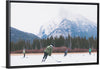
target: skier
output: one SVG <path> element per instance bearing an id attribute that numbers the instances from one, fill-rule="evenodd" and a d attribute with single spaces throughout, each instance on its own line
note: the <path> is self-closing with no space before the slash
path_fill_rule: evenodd
<path id="1" fill-rule="evenodd" d="M 65 52 L 64 51 L 64 56 L 66 56 L 68 51 L 67 48 Z"/>
<path id="2" fill-rule="evenodd" d="M 44 55 L 42 61 L 42 62 L 46 62 L 44 61 L 46 60 L 48 55 L 51 56 L 53 47 L 55 45 L 52 44 L 48 46 L 47 47 L 44 51 Z"/>
<path id="3" fill-rule="evenodd" d="M 91 56 L 91 48 L 89 48 L 89 53 Z"/>
<path id="4" fill-rule="evenodd" d="M 24 57 L 25 59 L 25 47 L 23 50 Z"/>

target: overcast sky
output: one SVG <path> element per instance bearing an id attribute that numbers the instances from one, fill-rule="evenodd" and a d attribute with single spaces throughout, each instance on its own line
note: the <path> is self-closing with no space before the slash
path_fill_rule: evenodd
<path id="1" fill-rule="evenodd" d="M 11 27 L 13 27 L 23 31 L 31 33 L 38 34 L 40 27 L 45 24 L 45 25 L 51 20 L 53 20 L 53 18 L 57 19 L 55 18 L 59 15 L 59 11 L 61 11 L 63 9 L 70 12 L 71 11 L 72 13 L 76 13 L 81 15 L 96 23 L 97 21 L 97 6 L 95 5 L 82 5 L 66 4 L 44 4 L 28 3 L 11 3 Z"/>

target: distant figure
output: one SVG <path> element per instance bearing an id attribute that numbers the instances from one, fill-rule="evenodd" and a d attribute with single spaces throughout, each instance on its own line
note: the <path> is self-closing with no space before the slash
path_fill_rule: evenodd
<path id="1" fill-rule="evenodd" d="M 67 48 L 65 52 L 64 51 L 64 56 L 66 56 L 68 51 Z"/>
<path id="2" fill-rule="evenodd" d="M 91 48 L 89 48 L 89 53 L 91 56 Z"/>
<path id="3" fill-rule="evenodd" d="M 48 46 L 47 47 L 44 51 L 44 55 L 42 61 L 42 62 L 46 62 L 44 61 L 46 60 L 48 55 L 51 56 L 53 47 L 53 44 Z"/>
<path id="4" fill-rule="evenodd" d="M 25 49 L 24 47 L 23 51 L 24 59 L 25 57 Z"/>

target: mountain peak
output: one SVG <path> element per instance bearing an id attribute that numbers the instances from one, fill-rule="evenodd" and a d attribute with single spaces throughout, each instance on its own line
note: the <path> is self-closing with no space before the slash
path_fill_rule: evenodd
<path id="1" fill-rule="evenodd" d="M 79 36 L 84 37 L 85 36 L 89 37 L 92 36 L 96 37 L 96 34 L 97 28 L 96 30 L 97 26 L 96 23 L 93 22 L 83 16 L 81 16 L 81 15 L 76 13 L 72 13 L 63 9 L 61 9 L 58 15 L 59 16 L 55 16 L 57 17 L 51 19 L 51 21 L 47 22 L 47 25 L 45 25 L 41 26 L 39 36 L 40 34 L 41 39 L 43 35 L 44 37 L 44 33 L 47 37 L 53 36 L 53 37 L 57 36 L 60 37 L 58 36 L 63 35 L 65 37 L 67 37 L 70 32 L 71 34 L 71 36 Z M 45 33 L 44 31 L 45 29 Z M 94 31 L 95 33 L 93 33 Z"/>

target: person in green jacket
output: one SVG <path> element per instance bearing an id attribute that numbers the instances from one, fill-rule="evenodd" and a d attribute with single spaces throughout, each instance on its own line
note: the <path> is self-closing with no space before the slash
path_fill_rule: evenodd
<path id="1" fill-rule="evenodd" d="M 89 53 L 91 56 L 91 48 L 89 48 Z"/>
<path id="2" fill-rule="evenodd" d="M 44 55 L 42 61 L 42 62 L 46 62 L 44 61 L 46 60 L 48 55 L 51 56 L 53 48 L 53 44 L 48 46 L 47 47 L 44 51 Z"/>

